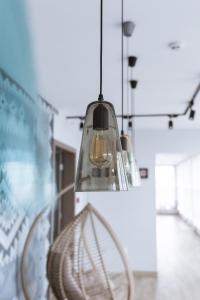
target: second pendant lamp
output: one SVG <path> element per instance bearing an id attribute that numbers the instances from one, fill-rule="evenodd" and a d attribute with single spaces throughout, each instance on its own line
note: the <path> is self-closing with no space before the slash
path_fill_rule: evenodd
<path id="1" fill-rule="evenodd" d="M 78 192 L 95 191 L 123 191 L 128 190 L 128 184 L 122 156 L 122 152 L 118 128 L 114 107 L 110 102 L 104 101 L 102 89 L 102 69 L 103 47 L 103 0 L 100 0 L 100 91 L 98 101 L 93 102 L 88 105 L 86 112 L 81 145 L 75 186 L 75 190 Z"/>
<path id="2" fill-rule="evenodd" d="M 121 65 L 122 74 L 121 78 L 122 80 L 121 84 L 122 90 L 122 125 L 121 138 L 120 136 L 121 141 L 122 151 L 124 164 L 128 183 L 128 189 L 130 190 L 134 188 L 135 187 L 140 186 L 140 178 L 139 171 L 136 160 L 135 159 L 132 146 L 132 142 L 130 137 L 128 134 L 124 134 L 124 4 L 123 0 L 122 1 L 122 17 L 121 24 L 122 28 L 121 37 L 121 61 L 122 67 Z M 127 92 L 127 99 L 128 97 L 128 90 Z"/>
<path id="3" fill-rule="evenodd" d="M 141 186 L 141 179 L 139 170 L 136 158 L 135 157 L 135 150 L 136 138 L 135 121 L 134 123 L 135 119 L 133 116 L 133 118 L 131 130 L 131 136 L 130 141 L 132 149 L 130 156 L 132 172 L 132 174 L 133 181 L 132 188 Z M 131 89 L 131 113 L 134 117 L 135 113 L 135 103 L 134 90 L 135 90 L 137 86 L 137 82 L 136 80 L 132 80 L 129 82 Z"/>

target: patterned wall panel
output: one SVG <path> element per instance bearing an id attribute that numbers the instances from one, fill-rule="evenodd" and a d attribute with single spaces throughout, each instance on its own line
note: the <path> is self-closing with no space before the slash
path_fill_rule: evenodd
<path id="1" fill-rule="evenodd" d="M 1 300 L 23 299 L 20 280 L 20 260 L 23 246 L 31 224 L 38 213 L 45 207 L 51 205 L 53 196 L 52 142 L 53 136 L 53 115 L 40 98 L 32 98 L 7 74 L 2 70 L 0 70 L 0 282 Z M 45 258 L 49 223 L 48 218 L 46 218 L 46 232 L 42 226 L 38 234 L 39 238 L 35 240 L 32 255 L 30 262 L 30 270 L 35 270 L 37 261 L 34 258 L 38 250 Z M 39 294 L 34 296 L 33 300 L 45 299 L 45 290 L 47 285 L 45 277 L 45 270 L 41 270 L 39 279 L 36 271 L 31 282 L 32 286 L 37 286 L 37 281 L 40 281 L 40 289 L 44 292 L 40 292 L 37 288 Z"/>

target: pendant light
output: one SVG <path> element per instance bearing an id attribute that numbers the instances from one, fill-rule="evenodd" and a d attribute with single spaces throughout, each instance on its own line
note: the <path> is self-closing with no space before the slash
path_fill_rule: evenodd
<path id="1" fill-rule="evenodd" d="M 122 153 L 118 128 L 114 107 L 111 103 L 104 100 L 102 89 L 102 79 L 103 41 L 103 0 L 100 0 L 100 91 L 98 100 L 89 104 L 86 111 L 86 115 L 84 125 L 78 165 L 75 187 L 77 192 L 96 191 L 122 191 L 128 189 L 127 180 L 123 162 Z"/>
<path id="2" fill-rule="evenodd" d="M 138 166 L 133 149 L 131 137 L 127 134 L 124 134 L 122 131 L 121 140 L 122 147 L 123 157 L 127 178 L 128 182 L 128 186 L 129 190 L 130 190 L 141 185 L 141 180 Z M 131 126 L 133 133 L 134 131 L 134 125 L 132 122 Z"/>
<path id="3" fill-rule="evenodd" d="M 131 165 L 132 173 L 132 187 L 139 187 L 141 184 L 141 179 L 139 170 L 137 162 L 135 155 L 136 145 L 136 137 L 135 124 L 135 120 L 133 116 L 131 132 L 132 140 L 130 148 L 132 148 L 130 154 Z M 137 86 L 138 82 L 136 80 L 132 80 L 130 81 L 131 93 L 131 115 L 135 116 L 135 96 L 134 92 Z"/>
<path id="4" fill-rule="evenodd" d="M 128 38 L 133 34 L 126 34 L 127 28 L 127 22 L 124 23 L 124 4 L 123 0 L 122 1 L 122 20 L 121 45 L 121 61 L 122 77 L 121 75 L 122 80 L 121 84 L 122 90 L 122 122 L 121 139 L 122 151 L 124 164 L 128 182 L 128 187 L 129 189 L 133 189 L 135 187 L 140 185 L 140 180 L 139 172 L 135 158 L 133 152 L 132 146 L 131 139 L 128 134 L 124 134 L 124 33 L 127 38 Z M 127 107 L 128 111 L 129 103 L 129 83 L 128 81 L 127 98 Z M 128 46 L 127 49 L 128 51 Z"/>

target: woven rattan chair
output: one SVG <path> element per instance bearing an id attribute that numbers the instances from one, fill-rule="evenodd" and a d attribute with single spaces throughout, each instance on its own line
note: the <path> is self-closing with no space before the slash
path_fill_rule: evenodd
<path id="1" fill-rule="evenodd" d="M 20 269 L 21 267 L 21 285 L 23 294 L 23 298 L 21 294 L 19 299 L 32 300 L 42 300 L 46 299 L 47 292 L 48 286 L 48 282 L 45 275 L 46 267 L 47 256 L 49 248 L 49 233 L 50 225 L 48 215 L 49 217 L 49 209 L 44 209 L 34 220 L 27 235 L 22 253 L 21 262 Z"/>
<path id="2" fill-rule="evenodd" d="M 112 229 L 104 219 L 91 204 L 88 204 L 60 234 L 50 249 L 48 259 L 47 273 L 50 285 L 57 300 L 62 300 L 66 299 L 71 300 L 134 300 L 134 289 L 133 276 L 129 268 L 125 254 Z"/>

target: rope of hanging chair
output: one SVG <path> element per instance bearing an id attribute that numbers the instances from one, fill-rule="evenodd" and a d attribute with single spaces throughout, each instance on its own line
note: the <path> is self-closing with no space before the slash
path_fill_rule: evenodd
<path id="1" fill-rule="evenodd" d="M 58 199 L 64 195 L 66 193 L 72 189 L 74 189 L 75 184 L 73 183 L 69 185 L 63 189 L 56 195 L 56 199 Z"/>

